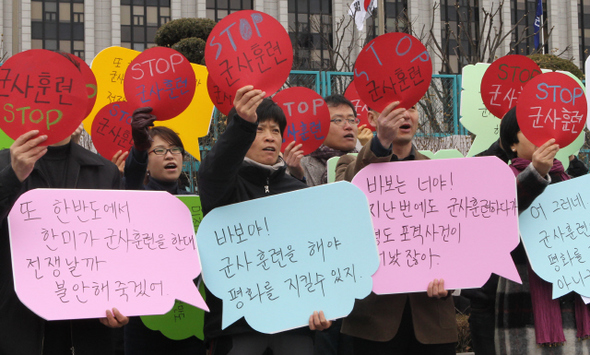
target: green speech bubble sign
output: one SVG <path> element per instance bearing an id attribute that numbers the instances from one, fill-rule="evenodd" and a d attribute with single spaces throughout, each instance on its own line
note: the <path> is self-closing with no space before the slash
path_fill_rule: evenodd
<path id="1" fill-rule="evenodd" d="M 202 340 L 204 339 L 203 328 L 205 311 L 178 300 L 177 299 L 172 309 L 167 313 L 162 315 L 144 316 L 140 317 L 146 327 L 152 330 L 159 331 L 165 336 L 173 340 L 182 340 L 194 336 Z M 195 195 L 181 195 L 177 196 L 190 209 L 193 220 L 195 234 L 203 218 L 200 197 Z M 204 285 L 199 281 L 199 291 L 205 299 L 205 294 Z"/>

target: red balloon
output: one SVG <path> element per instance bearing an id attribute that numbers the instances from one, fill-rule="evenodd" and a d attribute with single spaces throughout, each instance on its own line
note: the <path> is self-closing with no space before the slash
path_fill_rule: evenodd
<path id="1" fill-rule="evenodd" d="M 193 98 L 195 92 L 196 82 L 195 74 L 189 61 L 180 53 L 170 48 L 162 47 L 155 47 L 147 50 L 138 55 L 130 64 L 125 73 L 124 86 L 125 97 L 135 108 L 148 106 L 153 108 L 152 113 L 157 116 L 159 120 L 167 120 L 175 117 L 182 113 L 189 105 Z"/>
<path id="2" fill-rule="evenodd" d="M 541 70 L 537 64 L 531 59 L 522 55 L 508 55 L 494 61 L 483 74 L 480 90 L 483 102 L 487 109 L 496 117 L 501 118 L 516 104 L 525 84 L 534 77 L 541 74 Z"/>
<path id="3" fill-rule="evenodd" d="M 87 117 L 91 112 L 93 108 L 96 101 L 97 88 L 97 84 L 96 77 L 87 63 L 77 56 L 68 53 L 70 58 L 78 63 L 80 67 L 81 72 L 84 77 L 86 81 L 86 87 L 88 95 L 88 105 L 85 117 Z"/>
<path id="4" fill-rule="evenodd" d="M 432 66 L 430 57 L 425 47 L 419 40 L 412 36 L 404 33 L 387 33 L 374 39 L 365 46 L 359 55 L 355 64 L 354 73 L 354 83 L 360 98 L 373 109 L 380 112 L 389 104 L 395 101 L 400 101 L 400 107 L 408 109 L 415 105 L 424 95 L 429 88 L 432 77 Z"/>
<path id="5" fill-rule="evenodd" d="M 354 106 L 358 117 L 360 121 L 359 123 L 359 127 L 363 125 L 370 129 L 374 132 L 377 129 L 371 125 L 368 120 L 368 115 L 369 109 L 367 105 L 361 100 L 357 92 L 353 80 L 348 86 L 345 91 L 344 95 Z"/>
<path id="6" fill-rule="evenodd" d="M 208 37 L 205 52 L 205 59 L 209 75 L 214 77 L 216 83 L 222 91 L 234 97 L 237 90 L 247 85 L 253 85 L 255 89 L 264 90 L 269 97 L 282 87 L 289 75 L 293 60 L 293 51 L 289 35 L 281 23 L 267 14 L 251 10 L 243 10 L 231 14 L 223 18 L 214 28 Z"/>
<path id="7" fill-rule="evenodd" d="M 530 80 L 525 86 L 518 100 L 516 111 L 519 126 L 525 137 L 535 145 L 540 146 L 554 137 L 561 148 L 570 144 L 582 133 L 585 126 L 587 113 L 587 104 L 584 91 L 577 81 L 564 73 L 551 72 L 539 75 Z"/>
<path id="8" fill-rule="evenodd" d="M 132 116 L 135 106 L 127 102 L 116 102 L 105 105 L 97 114 L 92 123 L 91 134 L 94 145 L 100 155 L 109 160 L 120 150 L 124 152 L 129 151 L 133 144 L 131 132 L 131 122 Z"/>
<path id="9" fill-rule="evenodd" d="M 226 93 L 221 90 L 219 86 L 215 83 L 209 74 L 207 81 L 207 87 L 209 96 L 211 100 L 217 109 L 222 113 L 227 116 L 233 106 L 234 96 Z"/>
<path id="10" fill-rule="evenodd" d="M 282 152 L 287 145 L 295 140 L 297 144 L 302 143 L 302 149 L 306 155 L 316 150 L 323 142 L 327 136 L 330 128 L 330 113 L 327 105 L 321 96 L 311 89 L 300 87 L 293 87 L 281 91 L 272 98 L 283 110 L 287 119 L 287 127 L 283 135 L 283 143 L 281 149 Z"/>
<path id="11" fill-rule="evenodd" d="M 41 134 L 45 134 L 49 137 L 42 145 L 50 145 L 62 141 L 73 133 L 85 117 L 88 105 L 88 97 L 85 85 L 86 81 L 78 68 L 66 57 L 61 54 L 41 49 L 33 49 L 15 55 L 8 59 L 0 68 L 0 106 L 4 111 L 0 123 L 0 127 L 10 138 L 14 139 L 31 130 L 39 130 Z"/>

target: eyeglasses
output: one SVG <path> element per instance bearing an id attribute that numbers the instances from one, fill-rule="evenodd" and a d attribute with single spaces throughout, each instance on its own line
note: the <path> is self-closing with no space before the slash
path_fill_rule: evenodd
<path id="1" fill-rule="evenodd" d="M 180 147 L 172 147 L 172 148 L 165 149 L 167 148 L 156 148 L 150 151 L 149 153 L 152 153 L 152 151 L 155 155 L 162 156 L 166 155 L 169 152 L 174 155 L 178 155 L 183 153 L 183 149 Z"/>
<path id="2" fill-rule="evenodd" d="M 356 117 L 354 118 L 345 118 L 347 119 L 339 118 L 329 120 L 339 126 L 344 126 L 347 121 L 351 126 L 358 125 L 360 121 L 360 119 Z"/>

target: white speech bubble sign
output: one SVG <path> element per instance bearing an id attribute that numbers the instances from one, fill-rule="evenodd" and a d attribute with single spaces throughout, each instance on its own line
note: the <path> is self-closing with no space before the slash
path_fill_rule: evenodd
<path id="1" fill-rule="evenodd" d="M 90 318 L 104 317 L 106 310 L 114 307 L 127 316 L 162 314 L 170 310 L 177 299 L 203 309 L 209 310 L 193 282 L 201 271 L 194 235 L 191 213 L 181 201 L 167 192 L 146 191 L 50 189 L 34 189 L 20 196 L 8 216 L 15 290 L 21 302 L 38 315 L 47 320 Z"/>

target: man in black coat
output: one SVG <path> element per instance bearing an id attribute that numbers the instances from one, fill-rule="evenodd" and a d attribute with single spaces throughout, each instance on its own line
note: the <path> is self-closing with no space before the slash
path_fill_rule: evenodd
<path id="1" fill-rule="evenodd" d="M 45 321 L 22 304 L 15 293 L 7 221 L 7 216 L 18 197 L 27 191 L 38 188 L 120 189 L 120 175 L 117 167 L 111 162 L 71 142 L 70 137 L 49 147 L 41 145 L 48 139 L 46 135 L 37 136 L 40 132 L 34 129 L 17 138 L 9 150 L 0 151 L 0 336 L 0 355 L 74 354 L 80 355 L 91 354 L 114 354 L 114 349 L 111 328 L 122 327 L 129 320 L 115 309 L 106 312 L 108 316 L 99 320 L 94 319 L 65 321 Z"/>

